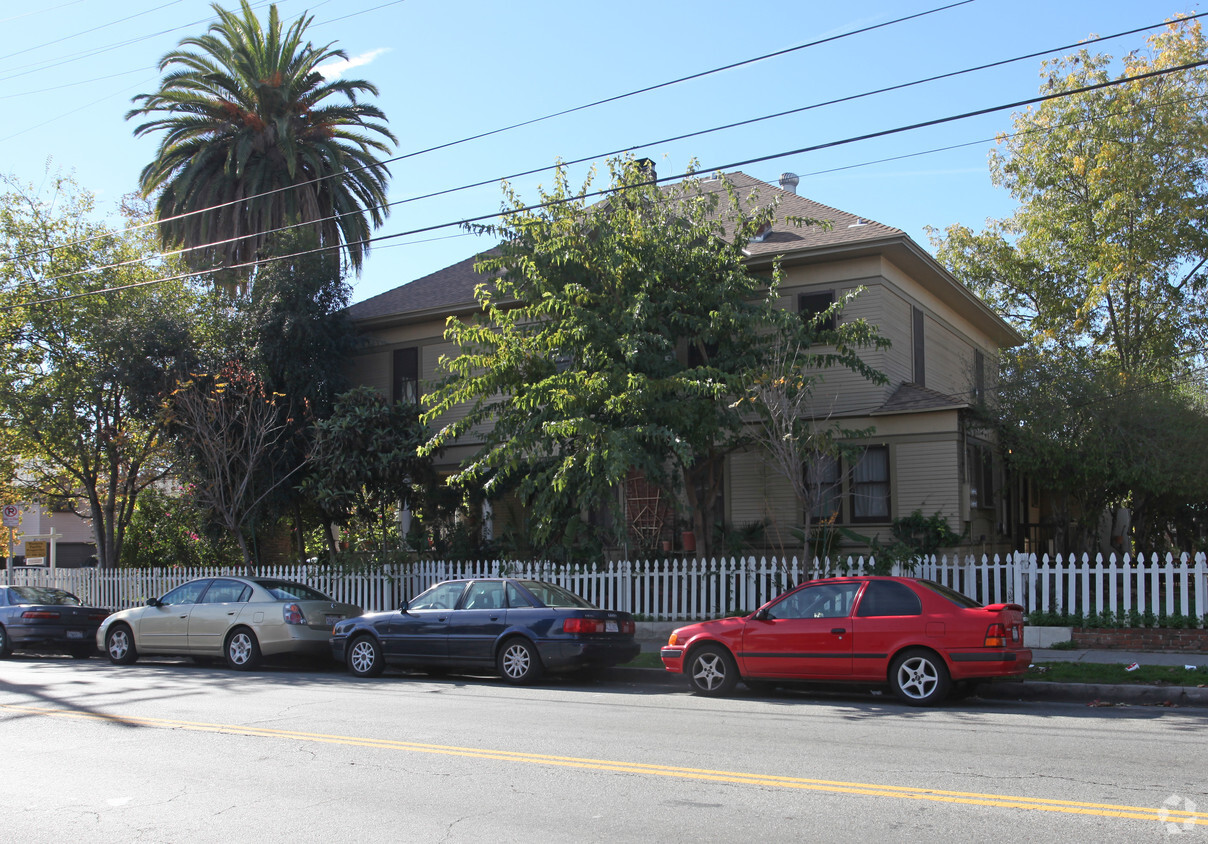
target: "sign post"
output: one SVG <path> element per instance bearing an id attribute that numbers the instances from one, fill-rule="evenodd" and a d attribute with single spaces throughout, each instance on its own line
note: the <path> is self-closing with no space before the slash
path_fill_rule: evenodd
<path id="1" fill-rule="evenodd" d="M 13 547 L 14 531 L 18 527 L 20 519 L 20 509 L 16 504 L 3 505 L 2 512 L 2 521 L 7 537 L 7 579 L 11 584 L 13 563 Z"/>

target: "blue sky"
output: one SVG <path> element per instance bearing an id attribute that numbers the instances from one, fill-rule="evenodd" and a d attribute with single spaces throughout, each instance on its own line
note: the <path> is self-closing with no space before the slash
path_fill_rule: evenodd
<path id="1" fill-rule="evenodd" d="M 693 157 L 706 169 L 1025 99 L 1038 94 L 1040 58 L 668 144 L 654 141 L 1077 42 L 1093 34 L 1108 35 L 1203 9 L 1186 0 L 976 0 L 958 7 L 434 152 L 410 156 L 392 164 L 391 215 L 377 235 L 392 236 L 373 247 L 360 277 L 351 278 L 357 302 L 462 259 L 489 245 L 453 226 L 412 236 L 400 233 L 490 213 L 500 208 L 499 177 L 631 146 L 656 162 L 660 176 L 681 173 Z M 311 41 L 341 47 L 358 65 L 347 74 L 375 83 L 401 156 L 609 97 L 947 5 L 951 0 L 868 0 L 856 5 L 808 0 L 743 4 L 713 0 L 581 0 L 577 2 L 454 0 L 283 0 L 277 4 L 284 20 L 312 13 Z M 113 212 L 155 150 L 155 138 L 135 139 L 124 116 L 134 95 L 156 89 L 158 60 L 184 37 L 203 33 L 213 16 L 210 4 L 193 0 L 48 0 L 39 5 L 0 0 L 0 171 L 39 185 L 49 162 L 97 194 L 102 211 Z M 925 228 L 961 223 L 980 230 L 986 219 L 1010 214 L 1013 200 L 990 183 L 986 160 L 996 134 L 1011 127 L 1009 110 L 986 116 L 745 166 L 744 172 L 773 183 L 784 170 L 800 174 L 799 194 L 899 228 L 927 247 Z M 1094 49 L 1118 56 L 1144 47 L 1144 33 L 1106 42 Z M 513 180 L 527 199 L 549 173 Z M 414 197 L 482 181 L 485 186 L 423 201 Z M 586 176 L 587 164 L 571 168 L 574 183 Z M 961 143 L 959 150 L 914 155 Z M 267 18 L 267 2 L 253 4 Z M 600 158 L 601 185 L 608 170 Z"/>

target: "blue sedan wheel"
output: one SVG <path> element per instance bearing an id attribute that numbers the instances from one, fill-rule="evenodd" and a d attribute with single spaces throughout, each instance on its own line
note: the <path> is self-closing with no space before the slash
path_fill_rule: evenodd
<path id="1" fill-rule="evenodd" d="M 361 636 L 353 641 L 348 651 L 347 660 L 348 669 L 353 675 L 361 677 L 373 677 L 381 674 L 384 667 L 381 649 L 377 642 L 370 636 Z"/>
<path id="2" fill-rule="evenodd" d="M 543 667 L 539 655 L 534 645 L 524 638 L 516 637 L 506 641 L 498 653 L 497 662 L 498 673 L 507 682 L 518 685 L 533 683 L 542 675 Z"/>

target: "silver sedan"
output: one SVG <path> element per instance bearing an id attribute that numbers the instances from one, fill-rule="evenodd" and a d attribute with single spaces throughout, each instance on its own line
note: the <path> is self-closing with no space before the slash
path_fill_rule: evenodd
<path id="1" fill-rule="evenodd" d="M 131 664 L 141 655 L 185 655 L 200 659 L 223 658 L 232 669 L 245 670 L 257 668 L 263 657 L 283 654 L 330 655 L 329 639 L 335 622 L 362 614 L 356 605 L 340 603 L 306 585 L 275 579 L 220 576 L 189 581 L 159 598 L 149 599 L 145 605 L 120 611 L 106 618 L 97 631 L 97 645 L 115 665 Z"/>

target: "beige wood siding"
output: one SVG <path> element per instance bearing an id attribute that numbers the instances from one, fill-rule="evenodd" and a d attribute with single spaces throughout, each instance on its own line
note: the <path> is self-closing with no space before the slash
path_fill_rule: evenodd
<path id="1" fill-rule="evenodd" d="M 900 442 L 894 448 L 894 489 L 893 514 L 895 518 L 907 516 L 916 510 L 928 517 L 938 512 L 948 518 L 949 524 L 954 530 L 960 530 L 960 443 L 956 437 L 940 441 Z"/>
<path id="2" fill-rule="evenodd" d="M 769 466 L 758 451 L 737 452 L 731 456 L 727 478 L 727 519 L 732 527 L 740 528 L 754 522 L 774 523 L 785 533 L 791 528 L 799 525 L 801 520 L 796 511 L 795 498 L 788 480 Z"/>

